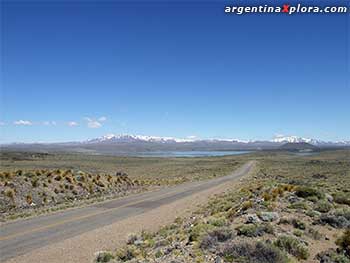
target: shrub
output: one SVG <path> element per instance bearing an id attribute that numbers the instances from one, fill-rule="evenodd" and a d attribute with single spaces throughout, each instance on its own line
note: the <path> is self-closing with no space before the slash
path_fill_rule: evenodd
<path id="1" fill-rule="evenodd" d="M 216 239 L 219 242 L 224 242 L 230 239 L 233 235 L 232 230 L 228 228 L 219 228 L 221 229 L 216 229 L 212 231 L 209 232 L 207 236 L 209 236 Z"/>
<path id="2" fill-rule="evenodd" d="M 291 223 L 289 219 L 287 218 L 281 218 L 278 223 L 279 224 L 286 224 L 287 225 Z"/>
<path id="3" fill-rule="evenodd" d="M 216 237 L 209 234 L 207 235 L 205 235 L 202 239 L 200 243 L 200 246 L 198 246 L 202 249 L 209 249 L 215 247 L 218 241 Z"/>
<path id="4" fill-rule="evenodd" d="M 320 199 L 324 198 L 324 194 L 320 191 L 317 189 L 310 187 L 302 186 L 298 186 L 295 192 L 295 193 L 298 197 L 307 198 L 312 196 L 316 196 L 319 200 Z"/>
<path id="5" fill-rule="evenodd" d="M 274 231 L 272 226 L 268 224 L 258 225 L 254 224 L 251 224 L 247 225 L 242 225 L 236 228 L 237 232 L 237 235 L 241 235 L 249 237 L 254 237 L 261 236 L 265 233 L 268 233 L 273 234 L 273 230 Z"/>
<path id="6" fill-rule="evenodd" d="M 67 176 L 66 178 L 65 176 L 66 181 L 70 183 L 71 185 L 73 182 L 73 178 L 71 176 Z"/>
<path id="7" fill-rule="evenodd" d="M 294 227 L 298 229 L 305 230 L 306 228 L 306 227 L 305 223 L 300 220 L 296 219 L 293 219 L 292 222 L 291 222 Z"/>
<path id="8" fill-rule="evenodd" d="M 316 259 L 320 262 L 329 263 L 327 262 L 334 263 L 350 263 L 350 259 L 345 256 L 346 255 L 339 254 L 333 249 L 329 249 L 329 250 L 318 253 L 315 258 Z"/>
<path id="9" fill-rule="evenodd" d="M 6 196 L 12 200 L 13 201 L 14 201 L 15 193 L 15 191 L 11 188 L 7 188 L 4 192 L 5 196 Z"/>
<path id="10" fill-rule="evenodd" d="M 332 215 L 324 214 L 320 216 L 320 218 L 318 222 L 322 224 L 328 224 L 333 227 L 336 228 L 345 228 L 350 226 L 350 222 L 344 216 L 340 215 Z"/>
<path id="11" fill-rule="evenodd" d="M 278 196 L 282 197 L 284 193 L 284 188 L 282 186 L 278 186 L 280 187 L 273 188 L 271 192 L 273 197 L 276 198 Z"/>
<path id="12" fill-rule="evenodd" d="M 317 202 L 316 205 L 315 210 L 318 211 L 322 213 L 326 213 L 330 211 L 333 207 L 328 201 L 322 201 L 324 200 Z"/>
<path id="13" fill-rule="evenodd" d="M 295 186 L 290 184 L 286 184 L 282 185 L 282 186 L 284 190 L 285 191 L 286 191 L 290 192 L 294 190 Z"/>
<path id="14" fill-rule="evenodd" d="M 274 243 L 276 246 L 280 248 L 299 259 L 307 259 L 309 255 L 307 247 L 306 247 L 297 239 L 291 236 L 279 236 L 275 242 Z"/>
<path id="15" fill-rule="evenodd" d="M 117 251 L 116 253 L 116 257 L 121 260 L 124 261 L 132 260 L 132 259 L 136 257 L 136 254 L 134 249 L 130 248 L 125 248 L 127 249 L 122 249 Z"/>
<path id="16" fill-rule="evenodd" d="M 129 236 L 127 240 L 127 244 L 129 245 L 134 244 L 134 243 L 138 238 L 136 234 L 133 234 L 129 235 Z"/>
<path id="17" fill-rule="evenodd" d="M 346 219 L 350 221 L 350 209 L 348 208 L 344 208 L 342 209 L 337 209 L 334 213 L 334 215 L 338 216 L 342 216 L 346 218 Z"/>
<path id="18" fill-rule="evenodd" d="M 336 240 L 336 243 L 339 248 L 344 251 L 345 254 L 349 257 L 350 257 L 350 228 L 348 228 L 343 234 L 341 237 Z"/>
<path id="19" fill-rule="evenodd" d="M 349 193 L 345 194 L 346 193 L 338 193 L 333 195 L 334 201 L 335 202 L 339 204 L 345 204 L 350 206 L 350 197 Z"/>
<path id="20" fill-rule="evenodd" d="M 222 227 L 226 225 L 227 225 L 227 220 L 223 217 L 218 218 L 212 217 L 213 218 L 209 218 L 208 223 L 209 224 L 210 224 L 217 227 Z"/>
<path id="21" fill-rule="evenodd" d="M 208 224 L 200 223 L 198 223 L 198 224 L 191 228 L 190 232 L 189 239 L 190 242 L 194 241 L 198 241 L 199 237 L 206 233 L 213 228 L 213 226 Z"/>
<path id="22" fill-rule="evenodd" d="M 39 186 L 39 178 L 38 177 L 34 177 L 34 178 L 31 182 L 32 186 L 35 188 Z"/>
<path id="23" fill-rule="evenodd" d="M 308 228 L 306 232 L 306 234 L 316 240 L 320 240 L 322 236 L 320 232 L 317 230 L 313 228 Z"/>
<path id="24" fill-rule="evenodd" d="M 155 254 L 155 258 L 159 258 L 163 256 L 163 254 L 161 250 L 157 250 Z"/>
<path id="25" fill-rule="evenodd" d="M 309 208 L 309 206 L 304 202 L 295 202 L 297 203 L 290 204 L 288 207 L 288 208 L 293 209 L 308 210 Z"/>
<path id="26" fill-rule="evenodd" d="M 303 235 L 303 232 L 299 230 L 294 230 L 293 233 L 295 236 L 300 237 Z"/>
<path id="27" fill-rule="evenodd" d="M 28 194 L 26 197 L 26 201 L 29 205 L 32 204 L 33 201 L 32 198 L 31 194 Z"/>
<path id="28" fill-rule="evenodd" d="M 230 243 L 225 246 L 219 253 L 220 256 L 224 257 L 227 262 L 233 262 L 236 258 L 240 262 L 268 263 L 288 263 L 288 258 L 282 251 L 276 247 L 270 244 L 259 242 L 251 244 L 252 243 Z"/>
<path id="29" fill-rule="evenodd" d="M 273 199 L 273 196 L 267 192 L 264 192 L 262 196 L 262 197 L 264 200 L 265 201 L 269 201 Z"/>
<path id="30" fill-rule="evenodd" d="M 305 212 L 306 215 L 310 217 L 314 218 L 320 215 L 320 212 L 313 210 L 309 210 Z"/>
<path id="31" fill-rule="evenodd" d="M 53 178 L 57 181 L 61 181 L 62 177 L 60 174 L 57 175 Z"/>
<path id="32" fill-rule="evenodd" d="M 23 175 L 29 178 L 33 177 L 36 175 L 32 172 L 28 172 Z"/>
<path id="33" fill-rule="evenodd" d="M 108 262 L 114 258 L 112 254 L 108 252 L 100 252 L 97 257 L 96 260 L 96 262 L 104 262 L 102 263 Z"/>
<path id="34" fill-rule="evenodd" d="M 319 198 L 316 196 L 310 196 L 305 199 L 311 202 L 315 203 L 319 201 Z"/>
<path id="35" fill-rule="evenodd" d="M 242 205 L 242 210 L 246 210 L 253 207 L 253 202 L 250 200 L 243 202 Z"/>

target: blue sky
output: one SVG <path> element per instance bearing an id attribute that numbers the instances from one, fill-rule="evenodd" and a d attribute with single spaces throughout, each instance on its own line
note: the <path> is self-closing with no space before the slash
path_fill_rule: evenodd
<path id="1" fill-rule="evenodd" d="M 77 1 L 73 2 L 63 1 L 1 1 L 1 41 L 2 65 L 0 118 L 1 142 L 60 141 L 81 140 L 111 133 L 125 133 L 164 136 L 182 137 L 186 136 L 251 139 L 270 139 L 276 134 L 296 135 L 327 140 L 350 139 L 349 32 L 349 15 L 228 15 L 223 12 L 225 6 L 224 2 L 163 2 Z"/>

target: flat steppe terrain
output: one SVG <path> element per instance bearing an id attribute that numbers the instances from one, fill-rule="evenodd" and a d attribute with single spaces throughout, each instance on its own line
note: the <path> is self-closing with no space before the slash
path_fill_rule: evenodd
<path id="1" fill-rule="evenodd" d="M 4 212 L 1 234 L 2 243 L 1 256 L 11 262 L 59 262 L 63 259 L 69 262 L 190 262 L 349 262 L 350 216 L 350 150 L 332 150 L 304 156 L 286 152 L 259 152 L 237 156 L 194 158 L 151 158 L 96 156 L 70 154 L 1 153 L 1 208 Z"/>

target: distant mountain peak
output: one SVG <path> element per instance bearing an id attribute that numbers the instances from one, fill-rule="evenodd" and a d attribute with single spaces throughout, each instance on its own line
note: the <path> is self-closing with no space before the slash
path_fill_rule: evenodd
<path id="1" fill-rule="evenodd" d="M 166 137 L 156 136 L 143 135 L 121 134 L 118 135 L 114 134 L 109 134 L 96 138 L 92 139 L 82 142 L 85 143 L 102 143 L 125 142 L 123 143 L 132 142 L 142 142 L 165 143 L 193 143 L 197 142 L 218 143 L 224 143 L 251 144 L 265 142 L 278 144 L 291 143 L 307 143 L 318 146 L 323 145 L 350 145 L 350 141 L 339 141 L 335 142 L 325 141 L 315 139 L 296 136 L 286 136 L 280 135 L 276 136 L 271 140 L 260 141 L 258 140 L 250 140 L 228 139 L 217 138 L 203 139 L 191 136 L 187 138 Z"/>
<path id="2" fill-rule="evenodd" d="M 298 151 L 314 151 L 319 149 L 318 147 L 312 144 L 305 142 L 287 142 L 279 147 L 279 149 L 283 150 Z"/>
<path id="3" fill-rule="evenodd" d="M 291 136 L 277 135 L 279 136 L 275 136 L 273 140 L 271 140 L 271 142 L 280 143 L 306 143 L 318 146 L 323 145 L 346 145 L 350 145 L 350 141 L 342 140 L 344 141 L 327 141 L 309 138 L 307 138 L 296 136 Z"/>
<path id="4" fill-rule="evenodd" d="M 184 139 L 172 137 L 149 136 L 145 135 L 138 135 L 122 134 L 118 135 L 112 134 L 108 134 L 98 138 L 92 139 L 85 141 L 88 143 L 93 143 L 112 142 L 116 142 L 118 141 L 123 142 L 121 141 L 128 142 L 135 142 L 139 141 L 148 142 L 158 142 L 162 143 L 171 142 L 193 142 L 196 140 L 192 138 L 186 138 Z"/>
<path id="5" fill-rule="evenodd" d="M 300 137 L 298 136 L 289 136 L 277 135 L 279 136 L 275 136 L 273 140 L 272 138 L 272 142 L 283 143 L 302 143 L 302 142 L 314 144 L 322 141 L 314 139 Z"/>

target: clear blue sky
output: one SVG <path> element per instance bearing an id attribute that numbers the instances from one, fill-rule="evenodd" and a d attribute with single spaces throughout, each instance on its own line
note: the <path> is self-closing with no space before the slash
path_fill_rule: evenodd
<path id="1" fill-rule="evenodd" d="M 350 139 L 349 32 L 349 15 L 248 15 L 238 16 L 224 14 L 224 2 L 200 3 L 123 2 L 111 1 L 46 1 L 1 1 L 1 62 L 2 66 L 0 119 L 1 142 L 28 141 L 64 141 L 86 139 L 110 133 L 122 133 L 182 137 L 188 136 L 251 139 L 270 139 L 276 134 L 295 135 L 330 140 Z"/>

